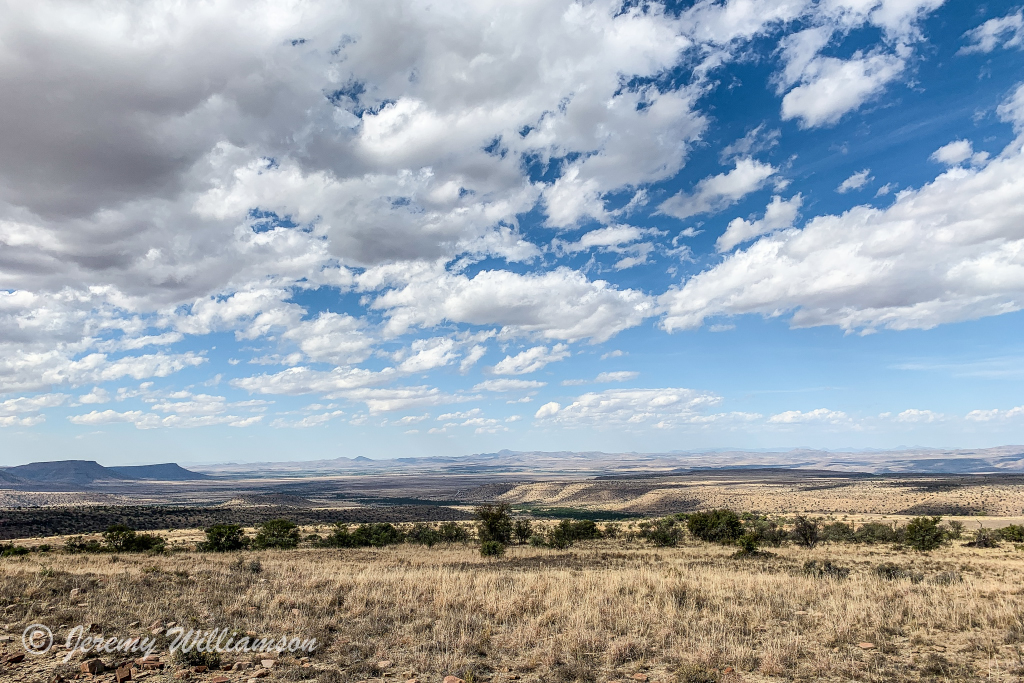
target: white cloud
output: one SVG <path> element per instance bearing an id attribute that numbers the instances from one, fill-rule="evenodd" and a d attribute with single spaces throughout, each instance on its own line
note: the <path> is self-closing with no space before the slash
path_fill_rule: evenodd
<path id="1" fill-rule="evenodd" d="M 725 173 L 705 178 L 698 182 L 691 194 L 680 193 L 663 202 L 659 207 L 660 212 L 681 219 L 700 214 L 717 212 L 740 200 L 749 193 L 759 190 L 771 176 L 779 170 L 771 165 L 750 158 L 738 159 L 733 169 Z"/>
<path id="2" fill-rule="evenodd" d="M 830 57 L 816 57 L 806 64 L 801 74 L 799 85 L 788 92 L 783 98 L 781 116 L 783 120 L 799 119 L 801 128 L 810 128 L 835 124 L 845 114 L 858 108 L 869 99 L 880 94 L 889 83 L 901 75 L 906 67 L 906 59 L 900 55 L 880 53 L 865 55 L 857 53 L 851 59 L 843 60 Z"/>
<path id="3" fill-rule="evenodd" d="M 19 397 L 5 400 L 0 403 L 0 416 L 8 416 L 25 413 L 33 413 L 49 407 L 56 407 L 64 404 L 68 397 L 66 394 L 43 394 L 30 397 Z"/>
<path id="4" fill-rule="evenodd" d="M 513 356 L 509 355 L 490 369 L 492 373 L 502 375 L 513 375 L 526 374 L 538 371 L 550 363 L 560 361 L 571 355 L 566 344 L 557 344 L 550 348 L 543 346 L 532 347 Z"/>
<path id="5" fill-rule="evenodd" d="M 567 426 L 584 426 L 601 427 L 608 426 L 651 425 L 663 428 L 684 424 L 698 424 L 708 417 L 704 414 L 707 409 L 718 404 L 722 400 L 718 396 L 689 389 L 673 388 L 658 389 L 617 389 L 583 394 L 564 407 L 554 402 L 546 404 L 537 411 L 535 418 Z"/>
<path id="6" fill-rule="evenodd" d="M 602 372 L 598 374 L 594 381 L 598 383 L 619 382 L 629 381 L 638 377 L 640 373 L 635 371 L 613 371 L 609 372 Z"/>
<path id="7" fill-rule="evenodd" d="M 234 427 L 245 427 L 254 425 L 262 420 L 262 415 L 243 417 L 235 415 L 204 415 L 186 416 L 174 414 L 165 416 L 139 411 L 118 412 L 113 410 L 91 411 L 90 413 L 67 417 L 73 424 L 93 426 L 97 425 L 117 423 L 129 423 L 140 429 L 171 428 L 192 428 L 217 425 L 226 425 Z"/>
<path id="8" fill-rule="evenodd" d="M 870 174 L 870 169 L 864 169 L 853 174 L 842 182 L 837 188 L 836 191 L 842 194 L 849 192 L 849 191 L 862 189 L 865 185 L 874 179 Z"/>
<path id="9" fill-rule="evenodd" d="M 768 419 L 768 423 L 779 424 L 822 423 L 838 424 L 850 421 L 848 417 L 843 411 L 834 411 L 823 408 L 813 410 L 805 412 L 796 410 L 788 411 L 773 415 Z"/>
<path id="10" fill-rule="evenodd" d="M 326 425 L 331 421 L 344 415 L 344 412 L 340 410 L 333 411 L 306 416 L 300 419 L 294 420 L 290 420 L 283 418 L 277 418 L 270 423 L 270 426 L 276 428 L 308 428 Z"/>
<path id="11" fill-rule="evenodd" d="M 548 402 L 541 406 L 536 412 L 534 417 L 537 419 L 542 419 L 551 417 L 557 414 L 561 407 L 559 403 L 555 402 Z"/>
<path id="12" fill-rule="evenodd" d="M 715 244 L 716 250 L 721 253 L 729 250 L 739 244 L 755 237 L 782 229 L 792 227 L 799 213 L 803 200 L 802 195 L 798 194 L 785 201 L 780 196 L 775 195 L 767 206 L 763 218 L 755 220 L 749 220 L 737 218 L 729 223 L 726 230 L 718 239 Z"/>
<path id="13" fill-rule="evenodd" d="M 89 393 L 78 396 L 78 403 L 83 404 L 100 404 L 109 402 L 110 396 L 107 391 L 99 387 L 94 387 Z"/>
<path id="14" fill-rule="evenodd" d="M 965 416 L 965 420 L 977 422 L 987 422 L 1012 419 L 1024 416 L 1024 406 L 1020 406 L 1005 410 L 996 409 L 984 410 L 972 410 Z"/>
<path id="15" fill-rule="evenodd" d="M 400 363 L 398 370 L 407 373 L 415 373 L 424 372 L 431 369 L 447 365 L 454 361 L 457 355 L 454 351 L 455 341 L 449 338 L 433 338 L 431 339 L 423 339 L 414 341 L 411 346 L 411 354 Z"/>
<path id="16" fill-rule="evenodd" d="M 974 154 L 972 145 L 970 141 L 961 139 L 949 143 L 941 147 L 932 154 L 930 158 L 934 161 L 948 165 L 956 165 L 968 159 Z"/>
<path id="17" fill-rule="evenodd" d="M 503 378 L 501 379 L 491 379 L 477 384 L 473 387 L 473 391 L 507 392 L 536 390 L 546 385 L 546 382 L 530 380 L 507 379 Z"/>
<path id="18" fill-rule="evenodd" d="M 8 416 L 0 416 L 0 427 L 18 427 L 16 426 L 29 427 L 34 426 L 45 422 L 45 415 L 35 415 L 26 417 Z"/>
<path id="19" fill-rule="evenodd" d="M 929 410 L 911 409 L 907 409 L 896 415 L 895 420 L 899 422 L 914 423 L 931 423 L 942 419 L 944 415 Z"/>
<path id="20" fill-rule="evenodd" d="M 537 335 L 549 339 L 572 341 L 587 339 L 597 342 L 605 341 L 619 332 L 639 324 L 654 313 L 653 301 L 644 293 L 634 290 L 619 290 L 604 281 L 590 281 L 581 273 L 562 267 L 543 273 L 522 275 L 506 271 L 482 271 L 471 277 L 452 273 L 434 264 L 415 264 L 411 266 L 383 267 L 369 271 L 360 277 L 360 286 L 368 290 L 392 287 L 372 300 L 371 308 L 383 310 L 387 319 L 385 330 L 392 335 L 402 334 L 417 326 L 436 326 L 445 321 L 475 325 L 499 325 L 504 336 Z"/>
<path id="21" fill-rule="evenodd" d="M 846 330 L 926 329 L 940 324 L 1019 310 L 1024 303 L 1024 206 L 1024 158 L 1019 140 L 978 169 L 952 168 L 921 189 L 901 191 L 886 210 L 859 205 L 843 214 L 819 216 L 807 222 L 803 229 L 779 232 L 762 238 L 659 298 L 666 315 L 662 323 L 668 331 L 699 327 L 707 316 L 755 313 L 773 317 L 793 310 L 792 326 L 837 325 Z M 1007 105 L 1003 117 L 1016 110 Z"/>
<path id="22" fill-rule="evenodd" d="M 991 19 L 979 26 L 966 32 L 964 36 L 970 43 L 959 50 L 957 54 L 968 54 L 977 52 L 988 53 L 999 47 L 1006 49 L 1015 48 L 1020 49 L 1024 48 L 1024 11 L 1019 9 L 1015 12 L 1002 17 Z"/>

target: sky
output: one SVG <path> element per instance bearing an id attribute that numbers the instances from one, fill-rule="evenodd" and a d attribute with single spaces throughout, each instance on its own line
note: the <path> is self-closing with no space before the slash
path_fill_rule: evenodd
<path id="1" fill-rule="evenodd" d="M 983 447 L 1024 442 L 1024 16 L 1021 4 L 956 0 L 744 0 L 655 3 L 551 0 L 473 3 L 293 1 L 37 2 L 3 4 L 0 30 L 0 464 L 78 458 L 112 464 L 232 462 L 469 454 L 501 450 L 656 451 L 746 448 Z"/>

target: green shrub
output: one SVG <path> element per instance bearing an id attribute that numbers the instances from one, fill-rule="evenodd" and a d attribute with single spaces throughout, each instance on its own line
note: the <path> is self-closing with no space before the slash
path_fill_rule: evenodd
<path id="1" fill-rule="evenodd" d="M 438 532 L 442 542 L 449 543 L 461 542 L 464 543 L 469 540 L 469 534 L 465 528 L 456 522 L 451 521 L 442 523 L 438 528 Z"/>
<path id="2" fill-rule="evenodd" d="M 1024 543 L 1024 525 L 1009 525 L 999 530 L 999 534 L 1002 539 L 1010 542 L 1019 543 Z"/>
<path id="3" fill-rule="evenodd" d="M 798 515 L 795 519 L 794 526 L 790 534 L 791 539 L 798 545 L 808 548 L 814 548 L 820 540 L 820 524 L 818 520 L 808 518 L 802 515 Z"/>
<path id="4" fill-rule="evenodd" d="M 286 519 L 274 519 L 261 524 L 252 542 L 253 546 L 259 549 L 275 548 L 280 549 L 290 549 L 298 546 L 300 538 L 299 532 L 296 524 Z"/>
<path id="5" fill-rule="evenodd" d="M 998 532 L 988 529 L 980 528 L 975 532 L 974 539 L 970 542 L 964 544 L 965 547 L 982 548 L 994 548 L 999 547 L 998 539 L 1000 535 Z"/>
<path id="6" fill-rule="evenodd" d="M 513 527 L 513 533 L 519 544 L 526 543 L 533 534 L 531 521 L 521 519 L 515 521 Z"/>
<path id="7" fill-rule="evenodd" d="M 506 504 L 492 505 L 488 504 L 476 507 L 474 513 L 478 521 L 477 527 L 479 540 L 483 542 L 494 541 L 507 546 L 511 541 L 513 529 L 513 524 L 510 515 L 510 506 Z"/>
<path id="8" fill-rule="evenodd" d="M 903 543 L 913 549 L 922 552 L 933 550 L 941 546 L 945 540 L 945 531 L 939 525 L 942 517 L 917 517 L 908 522 L 904 530 Z"/>
<path id="9" fill-rule="evenodd" d="M 856 539 L 855 534 L 853 529 L 850 525 L 840 521 L 829 523 L 824 525 L 821 532 L 821 541 L 832 543 L 853 543 Z"/>
<path id="10" fill-rule="evenodd" d="M 485 557 L 500 557 L 504 555 L 506 549 L 505 545 L 499 542 L 491 540 L 481 542 L 480 550 L 480 554 Z"/>
<path id="11" fill-rule="evenodd" d="M 381 547 L 403 543 L 405 536 L 400 530 L 390 523 L 372 523 L 359 525 L 351 534 L 352 544 L 357 547 Z"/>
<path id="12" fill-rule="evenodd" d="M 165 541 L 161 537 L 148 534 L 139 534 L 128 526 L 121 524 L 116 524 L 108 527 L 102 535 L 104 539 L 102 550 L 113 552 L 162 552 L 165 548 Z"/>
<path id="13" fill-rule="evenodd" d="M 706 512 L 699 512 L 690 514 L 687 519 L 687 528 L 694 537 L 707 542 L 726 544 L 734 543 L 743 533 L 742 523 L 736 513 L 727 509 L 716 509 Z"/>
<path id="14" fill-rule="evenodd" d="M 956 520 L 952 521 L 948 522 L 948 527 L 946 533 L 947 537 L 954 540 L 961 539 L 964 528 L 964 524 Z"/>
<path id="15" fill-rule="evenodd" d="M 431 526 L 422 522 L 418 522 L 412 526 L 406 535 L 406 540 L 410 543 L 424 545 L 431 547 L 441 541 L 441 535 Z"/>
<path id="16" fill-rule="evenodd" d="M 766 546 L 779 547 L 788 538 L 788 534 L 777 521 L 759 515 L 746 514 L 743 519 L 744 535 L 751 535 L 759 546 Z"/>
<path id="17" fill-rule="evenodd" d="M 103 547 L 101 543 L 93 538 L 86 542 L 82 536 L 74 536 L 66 539 L 64 543 L 64 551 L 71 554 L 84 553 L 98 553 L 103 551 Z"/>
<path id="18" fill-rule="evenodd" d="M 572 545 L 576 539 L 573 532 L 573 525 L 572 520 L 561 520 L 558 524 L 548 531 L 547 538 L 547 545 L 553 548 L 560 549 L 565 549 Z"/>
<path id="19" fill-rule="evenodd" d="M 227 552 L 240 550 L 248 547 L 250 541 L 239 524 L 216 524 L 205 529 L 206 540 L 198 545 L 198 550 L 206 552 Z"/>
<path id="20" fill-rule="evenodd" d="M 187 667 L 206 666 L 209 671 L 214 671 L 220 668 L 221 662 L 221 658 L 219 653 L 215 651 L 200 651 L 194 647 L 187 650 L 183 649 L 177 649 L 174 654 L 174 660 L 176 664 Z"/>
<path id="21" fill-rule="evenodd" d="M 667 517 L 659 519 L 641 522 L 638 526 L 640 532 L 640 536 L 654 545 L 660 547 L 673 547 L 677 545 L 682 533 L 681 529 L 677 524 L 675 519 L 671 517 Z"/>
<path id="22" fill-rule="evenodd" d="M 872 544 L 877 543 L 895 543 L 899 541 L 900 536 L 894 528 L 888 525 L 878 522 L 870 522 L 862 525 L 855 532 L 855 540 L 860 543 Z"/>
<path id="23" fill-rule="evenodd" d="M 0 545 L 0 557 L 13 557 L 26 555 L 30 553 L 29 549 L 23 546 L 13 544 Z"/>

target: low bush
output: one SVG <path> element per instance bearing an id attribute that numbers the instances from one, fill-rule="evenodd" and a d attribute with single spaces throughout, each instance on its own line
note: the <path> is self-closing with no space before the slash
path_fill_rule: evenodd
<path id="1" fill-rule="evenodd" d="M 0 557 L 14 557 L 26 555 L 30 553 L 30 551 L 27 547 L 11 544 L 5 544 L 7 545 L 0 544 Z"/>
<path id="2" fill-rule="evenodd" d="M 1009 525 L 1000 529 L 999 530 L 1000 538 L 1006 541 L 1017 543 L 1024 543 L 1024 525 Z"/>
<path id="3" fill-rule="evenodd" d="M 454 521 L 450 521 L 439 524 L 438 533 L 442 542 L 449 543 L 454 543 L 459 542 L 464 543 L 469 541 L 469 534 L 465 527 Z"/>
<path id="4" fill-rule="evenodd" d="M 480 551 L 481 556 L 497 558 L 503 556 L 506 550 L 506 546 L 499 542 L 491 540 L 481 542 Z"/>
<path id="5" fill-rule="evenodd" d="M 945 541 L 945 530 L 939 526 L 942 517 L 917 517 L 908 522 L 904 530 L 903 544 L 920 552 L 925 552 L 933 550 L 941 546 Z"/>
<path id="6" fill-rule="evenodd" d="M 197 545 L 198 550 L 206 552 L 229 552 L 244 549 L 250 544 L 250 540 L 239 524 L 217 524 L 205 529 L 206 540 Z"/>
<path id="7" fill-rule="evenodd" d="M 855 541 L 859 543 L 871 544 L 878 543 L 899 543 L 900 535 L 894 527 L 878 522 L 870 522 L 862 525 L 854 533 Z"/>
<path id="8" fill-rule="evenodd" d="M 839 580 L 847 578 L 850 572 L 848 568 L 841 567 L 832 563 L 830 560 L 818 561 L 820 560 L 807 560 L 803 566 L 803 572 L 807 575 L 815 578 Z"/>
<path id="9" fill-rule="evenodd" d="M 414 524 L 406 534 L 406 538 L 407 542 L 431 547 L 441 541 L 441 535 L 431 526 L 422 522 Z"/>
<path id="10" fill-rule="evenodd" d="M 299 531 L 297 525 L 288 519 L 275 519 L 264 522 L 258 527 L 257 532 L 251 543 L 256 549 L 290 549 L 298 546 L 300 539 Z"/>
<path id="11" fill-rule="evenodd" d="M 790 534 L 790 538 L 798 545 L 808 548 L 814 548 L 820 540 L 820 521 L 809 518 L 799 514 L 795 519 L 794 526 Z"/>
<path id="12" fill-rule="evenodd" d="M 529 520 L 520 519 L 515 521 L 513 525 L 513 533 L 519 544 L 526 543 L 533 534 L 532 525 Z"/>
<path id="13" fill-rule="evenodd" d="M 638 526 L 640 536 L 654 545 L 658 547 L 673 547 L 677 545 L 682 534 L 682 530 L 677 524 L 676 520 L 671 517 L 665 517 L 657 520 L 641 522 Z"/>
<path id="14" fill-rule="evenodd" d="M 775 520 L 762 516 L 749 514 L 743 516 L 743 523 L 746 535 L 752 536 L 759 546 L 779 547 L 787 540 L 788 535 L 784 528 Z"/>
<path id="15" fill-rule="evenodd" d="M 990 529 L 980 528 L 975 533 L 973 540 L 964 544 L 965 547 L 980 548 L 994 548 L 999 547 L 999 540 L 1000 536 L 999 532 Z"/>
<path id="16" fill-rule="evenodd" d="M 840 521 L 829 523 L 824 525 L 821 532 L 821 541 L 831 543 L 850 543 L 855 541 L 855 534 L 853 528 L 848 524 Z"/>
<path id="17" fill-rule="evenodd" d="M 687 528 L 693 536 L 703 541 L 724 544 L 733 544 L 744 532 L 740 518 L 732 510 L 724 509 L 716 509 L 706 512 L 698 512 L 690 514 L 687 518 Z"/>
<path id="18" fill-rule="evenodd" d="M 913 583 L 919 583 L 923 580 L 923 575 L 906 570 L 892 562 L 886 562 L 878 565 L 873 569 L 873 573 L 880 578 L 888 581 L 905 580 L 909 580 Z"/>

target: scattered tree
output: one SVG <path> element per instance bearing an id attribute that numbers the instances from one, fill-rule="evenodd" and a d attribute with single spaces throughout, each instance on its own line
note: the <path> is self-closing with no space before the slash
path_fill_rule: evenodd
<path id="1" fill-rule="evenodd" d="M 934 517 L 916 517 L 907 524 L 904 531 L 904 544 L 911 548 L 921 552 L 933 550 L 941 546 L 945 540 L 945 531 L 939 525 L 942 517 L 936 516 Z"/>
<path id="2" fill-rule="evenodd" d="M 732 544 L 744 533 L 740 518 L 730 509 L 716 509 L 706 512 L 691 513 L 687 518 L 687 526 L 690 533 L 698 539 L 708 542 L 724 544 Z"/>
<path id="3" fill-rule="evenodd" d="M 507 546 L 511 541 L 513 530 L 513 524 L 510 515 L 510 506 L 504 503 L 497 505 L 486 504 L 475 508 L 474 512 L 478 520 L 478 537 L 481 542 L 494 541 Z"/>
<path id="4" fill-rule="evenodd" d="M 216 524 L 205 529 L 206 541 L 199 544 L 198 550 L 208 552 L 227 552 L 240 550 L 248 547 L 250 540 L 239 524 Z"/>
<path id="5" fill-rule="evenodd" d="M 288 549 L 297 547 L 301 538 L 296 524 L 286 519 L 276 519 L 267 521 L 260 525 L 253 540 L 254 547 L 261 549 L 275 548 L 282 549 Z"/>
<path id="6" fill-rule="evenodd" d="M 794 542 L 798 545 L 809 548 L 814 548 L 818 543 L 820 539 L 820 523 L 816 520 L 810 519 L 802 515 L 798 515 L 795 519 L 794 526 L 791 535 Z"/>

